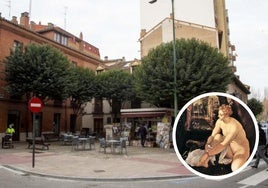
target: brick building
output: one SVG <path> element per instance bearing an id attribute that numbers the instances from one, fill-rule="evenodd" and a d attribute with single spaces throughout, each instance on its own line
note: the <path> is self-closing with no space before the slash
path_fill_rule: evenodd
<path id="1" fill-rule="evenodd" d="M 17 100 L 10 98 L 4 88 L 6 83 L 3 81 L 5 65 L 3 61 L 6 57 L 10 55 L 10 50 L 11 50 L 18 46 L 23 48 L 31 43 L 44 44 L 48 44 L 62 51 L 68 58 L 73 65 L 91 69 L 95 71 L 97 67 L 101 62 L 100 58 L 99 49 L 83 40 L 82 32 L 79 37 L 77 37 L 60 28 L 50 23 L 46 25 L 39 23 L 37 24 L 30 20 L 28 12 L 21 13 L 20 21 L 18 21 L 16 17 L 13 17 L 11 21 L 7 20 L 0 15 L 0 70 L 1 74 L 0 85 L 0 136 L 2 136 L 10 123 L 14 123 L 16 132 L 13 140 L 25 140 L 26 136 L 31 136 L 32 126 L 31 119 L 31 114 L 28 110 L 28 103 L 25 99 Z M 82 117 L 78 118 L 76 127 L 73 127 L 74 116 L 70 104 L 70 100 L 60 102 L 50 101 L 44 105 L 42 112 L 37 115 L 38 120 L 38 126 L 36 129 L 36 135 L 39 136 L 45 132 L 53 132 L 58 134 L 62 131 L 66 132 L 69 131 L 76 131 L 81 129 L 82 125 Z"/>

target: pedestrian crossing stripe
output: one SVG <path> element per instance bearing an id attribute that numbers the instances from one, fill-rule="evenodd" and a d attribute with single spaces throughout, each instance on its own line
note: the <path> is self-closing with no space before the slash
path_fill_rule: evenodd
<path id="1" fill-rule="evenodd" d="M 243 184 L 246 185 L 239 188 L 244 188 L 250 186 L 255 186 L 264 181 L 267 179 L 268 179 L 268 173 L 267 169 L 264 169 L 264 170 L 258 173 L 248 177 L 249 178 L 246 178 L 238 182 L 238 184 Z"/>

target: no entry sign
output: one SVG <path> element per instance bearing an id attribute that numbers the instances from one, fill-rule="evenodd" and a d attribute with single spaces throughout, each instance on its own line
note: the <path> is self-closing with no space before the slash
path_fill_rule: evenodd
<path id="1" fill-rule="evenodd" d="M 38 97 L 34 97 L 30 99 L 29 102 L 28 106 L 30 111 L 33 113 L 38 113 L 42 110 L 43 104 L 41 100 L 42 99 L 36 98 Z"/>

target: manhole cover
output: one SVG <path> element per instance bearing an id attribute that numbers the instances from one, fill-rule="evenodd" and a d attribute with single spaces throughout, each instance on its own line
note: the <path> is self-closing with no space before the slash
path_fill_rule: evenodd
<path id="1" fill-rule="evenodd" d="M 98 173 L 105 172 L 105 170 L 94 170 L 95 173 Z"/>

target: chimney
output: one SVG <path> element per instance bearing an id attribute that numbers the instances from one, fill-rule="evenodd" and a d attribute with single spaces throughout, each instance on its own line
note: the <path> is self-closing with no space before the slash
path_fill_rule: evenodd
<path id="1" fill-rule="evenodd" d="M 17 17 L 16 16 L 12 16 L 12 18 L 11 22 L 17 24 L 18 24 Z"/>
<path id="2" fill-rule="evenodd" d="M 142 37 L 146 35 L 146 29 L 141 29 L 140 33 L 140 37 Z"/>
<path id="3" fill-rule="evenodd" d="M 23 12 L 25 13 L 21 13 L 20 24 L 21 25 L 28 28 L 29 26 L 29 22 L 30 18 L 29 17 L 29 13 L 27 12 Z"/>
<path id="4" fill-rule="evenodd" d="M 173 19 L 173 15 L 174 14 L 170 13 L 170 19 Z"/>
<path id="5" fill-rule="evenodd" d="M 83 40 L 83 33 L 81 31 L 79 36 L 80 40 Z"/>
<path id="6" fill-rule="evenodd" d="M 47 24 L 48 28 L 53 28 L 54 26 L 54 24 L 50 22 Z"/>
<path id="7" fill-rule="evenodd" d="M 35 30 L 36 23 L 34 21 L 30 21 L 30 28 L 33 30 Z"/>

